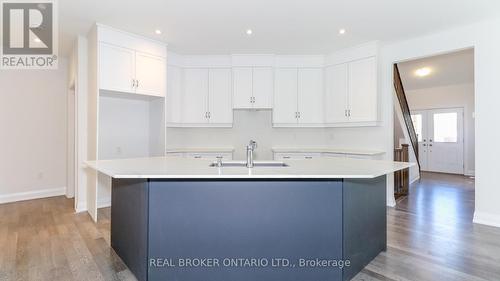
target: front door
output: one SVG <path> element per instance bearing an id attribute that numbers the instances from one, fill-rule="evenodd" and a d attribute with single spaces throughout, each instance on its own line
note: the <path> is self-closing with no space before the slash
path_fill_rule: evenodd
<path id="1" fill-rule="evenodd" d="M 460 174 L 464 174 L 463 161 L 463 108 L 449 108 L 447 109 L 440 109 L 418 110 L 412 111 L 412 118 L 415 129 L 418 136 L 419 148 L 419 157 L 422 171 L 427 171 L 449 173 Z"/>

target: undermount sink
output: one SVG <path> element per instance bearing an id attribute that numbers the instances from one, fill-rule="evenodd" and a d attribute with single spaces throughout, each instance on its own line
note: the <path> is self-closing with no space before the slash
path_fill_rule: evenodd
<path id="1" fill-rule="evenodd" d="M 223 161 L 220 163 L 217 162 L 219 161 L 215 161 L 208 166 L 213 167 L 246 167 L 247 164 L 246 161 Z M 277 161 L 253 161 L 254 167 L 288 167 L 289 165 L 283 162 Z"/>

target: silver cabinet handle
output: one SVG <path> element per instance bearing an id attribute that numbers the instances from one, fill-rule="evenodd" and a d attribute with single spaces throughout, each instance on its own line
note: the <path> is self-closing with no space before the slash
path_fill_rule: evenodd
<path id="1" fill-rule="evenodd" d="M 195 155 L 194 158 L 196 159 L 200 159 L 201 157 L 201 155 Z"/>
<path id="2" fill-rule="evenodd" d="M 134 79 L 132 79 L 132 88 L 133 88 L 137 87 L 135 86 L 136 84 L 136 80 Z"/>
<path id="3" fill-rule="evenodd" d="M 351 109 L 348 109 L 348 115 L 350 118 L 351 114 Z"/>
<path id="4" fill-rule="evenodd" d="M 314 157 L 310 156 L 305 156 L 305 159 L 312 159 Z"/>
<path id="5" fill-rule="evenodd" d="M 136 88 L 140 87 L 139 86 L 139 80 L 136 80 Z"/>
<path id="6" fill-rule="evenodd" d="M 288 156 L 283 156 L 283 159 L 290 159 L 292 157 Z"/>

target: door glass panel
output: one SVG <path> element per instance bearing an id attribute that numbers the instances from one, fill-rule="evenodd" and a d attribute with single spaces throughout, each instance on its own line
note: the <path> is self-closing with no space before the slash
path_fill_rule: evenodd
<path id="1" fill-rule="evenodd" d="M 456 111 L 451 113 L 437 113 L 433 114 L 434 136 L 434 142 L 443 142 L 452 143 L 457 142 L 458 126 L 457 121 L 457 115 Z"/>
<path id="2" fill-rule="evenodd" d="M 421 142 L 422 140 L 422 115 L 420 114 L 412 114 L 411 117 L 416 133 L 418 137 L 418 142 Z"/>

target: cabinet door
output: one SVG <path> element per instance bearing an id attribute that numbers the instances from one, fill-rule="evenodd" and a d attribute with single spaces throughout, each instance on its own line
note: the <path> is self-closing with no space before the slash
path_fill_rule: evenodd
<path id="1" fill-rule="evenodd" d="M 133 93 L 135 89 L 133 86 L 133 81 L 135 74 L 135 52 L 132 50 L 102 43 L 100 43 L 99 54 L 99 63 L 100 61 L 99 70 L 99 85 L 100 89 L 123 92 Z"/>
<path id="2" fill-rule="evenodd" d="M 206 152 L 196 153 L 188 152 L 190 153 L 186 153 L 185 156 L 186 158 L 203 159 L 209 159 L 216 160 L 219 158 L 226 160 L 232 160 L 232 153 L 220 152 Z"/>
<path id="3" fill-rule="evenodd" d="M 233 68 L 233 81 L 234 101 L 233 108 L 238 109 L 252 108 L 252 101 L 251 103 L 253 87 L 252 80 L 253 80 L 252 75 L 252 67 L 239 67 L 237 68 Z"/>
<path id="4" fill-rule="evenodd" d="M 326 68 L 325 88 L 326 87 L 324 108 L 327 123 L 338 123 L 347 122 L 348 96 L 348 64 L 342 64 L 338 65 L 332 66 Z"/>
<path id="5" fill-rule="evenodd" d="M 166 109 L 167 123 L 182 123 L 182 83 L 183 79 L 182 74 L 182 68 L 175 66 L 168 66 L 167 73 L 167 84 L 166 105 Z"/>
<path id="6" fill-rule="evenodd" d="M 274 153 L 274 160 L 278 161 L 295 160 L 304 160 L 317 159 L 321 157 L 321 153 L 306 153 L 293 152 L 289 153 Z"/>
<path id="7" fill-rule="evenodd" d="M 298 120 L 299 124 L 312 125 L 321 125 L 324 123 L 323 106 L 323 70 L 319 68 L 298 69 L 298 106 L 299 116 Z"/>
<path id="8" fill-rule="evenodd" d="M 263 109 L 272 108 L 273 96 L 274 87 L 273 76 L 273 72 L 272 68 L 257 67 L 253 69 L 253 96 L 254 100 L 253 107 Z"/>
<path id="9" fill-rule="evenodd" d="M 183 107 L 182 105 L 183 114 L 182 123 L 187 124 L 200 124 L 208 122 L 207 114 L 208 110 L 208 69 L 186 68 L 184 71 L 184 86 Z"/>
<path id="10" fill-rule="evenodd" d="M 136 67 L 135 78 L 137 81 L 136 89 L 136 93 L 140 94 L 158 96 L 165 96 L 166 64 L 165 58 L 139 52 L 136 52 L 135 63 Z"/>
<path id="11" fill-rule="evenodd" d="M 275 89 L 274 94 L 273 121 L 273 125 L 279 126 L 282 125 L 288 125 L 297 124 L 297 120 L 296 116 L 297 110 L 297 68 L 278 68 L 275 72 L 275 81 L 274 85 Z"/>
<path id="12" fill-rule="evenodd" d="M 351 122 L 362 122 L 377 121 L 377 72 L 376 59 L 373 57 L 366 59 L 360 60 L 350 63 L 349 68 L 349 102 L 350 116 L 349 118 Z"/>
<path id="13" fill-rule="evenodd" d="M 209 123 L 228 124 L 232 124 L 233 120 L 232 94 L 231 91 L 231 69 L 210 69 L 209 72 Z"/>

